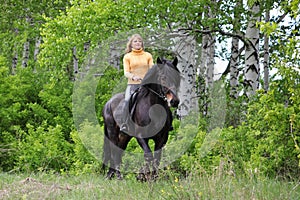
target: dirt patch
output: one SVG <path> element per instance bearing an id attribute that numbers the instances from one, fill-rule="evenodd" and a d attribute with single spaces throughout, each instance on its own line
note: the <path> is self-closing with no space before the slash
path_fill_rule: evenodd
<path id="1" fill-rule="evenodd" d="M 2 190 L 0 190 L 0 199 L 45 199 L 50 198 L 50 199 L 58 195 L 59 195 L 63 192 L 72 190 L 70 186 L 63 186 L 59 184 L 55 183 L 45 183 L 30 177 L 28 177 L 23 180 L 12 183 L 4 186 Z"/>

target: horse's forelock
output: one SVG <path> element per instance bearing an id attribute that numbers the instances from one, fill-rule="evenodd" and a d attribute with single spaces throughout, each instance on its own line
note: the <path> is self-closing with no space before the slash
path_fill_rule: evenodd
<path id="1" fill-rule="evenodd" d="M 166 59 L 162 58 L 161 60 L 160 58 L 160 63 L 153 65 L 151 69 L 148 71 L 143 80 L 142 85 L 154 83 L 158 83 L 160 82 L 159 79 L 163 77 L 164 77 L 168 80 L 164 80 L 168 83 L 177 85 L 176 86 L 176 89 L 179 85 L 180 81 L 180 73 L 176 65 L 175 67 L 172 62 Z"/>
<path id="2" fill-rule="evenodd" d="M 179 71 L 176 66 L 173 65 L 171 61 L 165 60 L 165 62 L 164 66 L 160 67 L 160 71 L 158 75 L 160 77 L 164 79 L 165 84 L 169 85 L 169 87 L 175 85 L 176 88 L 178 88 L 180 83 L 180 75 Z"/>

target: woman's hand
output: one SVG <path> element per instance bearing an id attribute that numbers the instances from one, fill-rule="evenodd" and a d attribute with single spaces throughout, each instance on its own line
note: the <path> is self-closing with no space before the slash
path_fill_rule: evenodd
<path id="1" fill-rule="evenodd" d="M 133 76 L 132 79 L 134 81 L 142 81 L 142 78 L 141 78 L 137 76 Z"/>

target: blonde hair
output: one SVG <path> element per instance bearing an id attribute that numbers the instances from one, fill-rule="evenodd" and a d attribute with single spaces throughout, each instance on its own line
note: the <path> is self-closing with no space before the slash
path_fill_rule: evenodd
<path id="1" fill-rule="evenodd" d="M 132 51 L 132 46 L 131 45 L 133 40 L 136 38 L 140 39 L 142 42 L 142 47 L 144 50 L 144 43 L 142 37 L 138 34 L 133 34 L 130 38 L 128 42 L 127 43 L 126 47 L 125 52 L 128 53 Z"/>

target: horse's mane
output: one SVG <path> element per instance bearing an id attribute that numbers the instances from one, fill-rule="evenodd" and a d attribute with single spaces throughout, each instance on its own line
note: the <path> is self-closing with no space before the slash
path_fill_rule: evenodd
<path id="1" fill-rule="evenodd" d="M 158 69 L 158 65 L 156 64 L 152 66 L 148 71 L 143 79 L 141 83 L 141 85 L 145 85 L 155 83 L 157 83 L 157 77 Z"/>
<path id="2" fill-rule="evenodd" d="M 154 65 L 149 69 L 144 78 L 141 84 L 141 85 L 154 84 L 159 84 L 158 79 L 159 76 L 164 76 L 168 77 L 169 80 L 165 80 L 169 82 L 171 81 L 174 83 L 178 83 L 179 85 L 180 75 L 178 68 L 175 66 L 174 66 L 172 62 L 166 59 L 157 59 L 161 62 L 159 63 Z"/>

